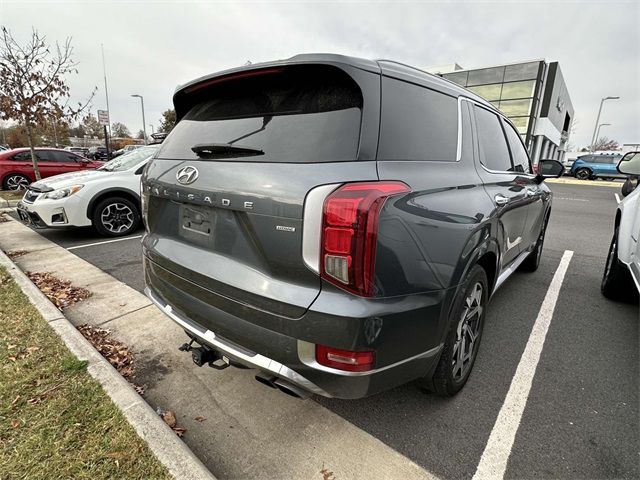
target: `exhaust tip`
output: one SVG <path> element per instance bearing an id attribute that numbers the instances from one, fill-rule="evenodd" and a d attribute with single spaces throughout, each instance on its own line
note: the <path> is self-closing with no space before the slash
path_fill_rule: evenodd
<path id="1" fill-rule="evenodd" d="M 310 393 L 289 383 L 284 381 L 278 378 L 274 382 L 275 386 L 282 392 L 288 395 L 296 398 L 305 399 L 309 397 Z"/>
<path id="2" fill-rule="evenodd" d="M 270 377 L 259 373 L 255 375 L 255 380 L 271 388 L 278 388 L 276 384 L 274 383 L 276 379 L 276 377 Z"/>

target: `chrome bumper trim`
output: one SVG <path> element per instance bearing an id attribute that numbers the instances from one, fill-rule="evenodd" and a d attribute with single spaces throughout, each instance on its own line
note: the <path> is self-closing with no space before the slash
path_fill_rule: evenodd
<path id="1" fill-rule="evenodd" d="M 210 330 L 199 328 L 177 315 L 171 306 L 167 304 L 163 305 L 161 301 L 153 294 L 149 287 L 145 287 L 144 292 L 149 299 L 172 320 L 186 330 L 197 337 L 216 350 L 241 363 L 249 367 L 261 370 L 282 378 L 298 386 L 315 394 L 327 397 L 332 397 L 331 395 L 304 377 L 288 367 L 276 361 L 259 354 L 250 355 L 233 347 L 225 343 L 216 337 L 215 333 Z"/>

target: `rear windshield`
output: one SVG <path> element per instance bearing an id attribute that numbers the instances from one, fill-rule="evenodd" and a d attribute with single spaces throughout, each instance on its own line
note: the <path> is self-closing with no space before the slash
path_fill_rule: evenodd
<path id="1" fill-rule="evenodd" d="M 343 71 L 335 67 L 319 65 L 306 65 L 257 71 L 220 81 L 214 79 L 211 84 L 186 94 L 196 98 L 192 107 L 178 123 L 163 143 L 157 158 L 173 159 L 305 163 L 343 161 L 356 159 L 360 135 L 362 94 L 357 84 Z"/>

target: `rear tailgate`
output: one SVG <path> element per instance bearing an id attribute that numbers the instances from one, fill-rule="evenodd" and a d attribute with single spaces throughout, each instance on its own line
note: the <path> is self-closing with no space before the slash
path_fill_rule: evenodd
<path id="1" fill-rule="evenodd" d="M 365 119 L 377 119 L 379 91 L 374 92 L 374 105 L 369 105 L 362 93 L 362 86 L 343 70 L 327 65 L 305 65 L 269 70 L 263 76 L 256 74 L 209 85 L 193 92 L 197 97 L 180 100 L 191 106 L 164 143 L 156 158 L 149 163 L 143 179 L 143 189 L 147 214 L 147 234 L 144 241 L 145 253 L 150 260 L 194 285 L 194 292 L 202 288 L 221 296 L 220 308 L 244 318 L 254 316 L 256 310 L 291 318 L 300 318 L 320 293 L 320 277 L 304 263 L 302 252 L 304 202 L 308 192 L 317 186 L 361 180 L 376 180 L 375 148 L 363 145 L 371 135 L 364 135 Z M 356 76 L 363 76 L 367 88 L 379 89 L 379 78 L 374 74 L 357 70 Z M 253 315 L 242 314 L 245 308 L 253 309 Z M 373 126 L 377 136 L 377 122 Z"/>

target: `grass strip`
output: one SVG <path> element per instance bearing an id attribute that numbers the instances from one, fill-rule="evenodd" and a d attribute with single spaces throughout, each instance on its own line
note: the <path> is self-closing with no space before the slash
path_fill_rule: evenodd
<path id="1" fill-rule="evenodd" d="M 72 478 L 76 479 L 141 478 L 172 478 L 94 379 L 86 371 L 86 362 L 77 360 L 40 315 L 4 268 L 0 267 L 0 479 Z"/>

